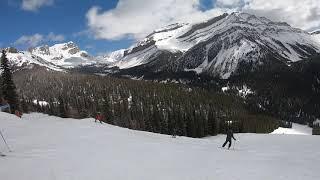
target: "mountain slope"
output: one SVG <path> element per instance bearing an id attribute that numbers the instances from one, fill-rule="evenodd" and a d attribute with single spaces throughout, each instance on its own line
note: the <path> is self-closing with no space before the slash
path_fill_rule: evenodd
<path id="1" fill-rule="evenodd" d="M 217 180 L 234 179 L 244 179 L 248 180 L 267 179 L 313 180 L 320 178 L 317 163 L 320 159 L 319 148 L 319 137 L 306 135 L 234 134 L 238 140 L 230 151 L 220 148 L 225 139 L 224 135 L 202 139 L 196 139 L 183 137 L 171 138 L 171 136 L 135 131 L 104 124 L 94 123 L 93 119 L 76 120 L 72 119 L 65 119 L 39 114 L 26 114 L 20 119 L 14 116 L 0 112 L 0 120 L 2 131 L 13 152 L 7 154 L 4 144 L 0 142 L 0 151 L 5 152 L 8 157 L 0 157 L 0 179 L 12 180 L 21 179 L 44 180 L 67 179 L 87 180 L 116 179 L 142 180 L 146 179 L 161 180 L 178 180 L 195 179 L 202 180 L 213 179 Z"/>
<path id="2" fill-rule="evenodd" d="M 128 49 L 124 51 L 122 58 L 118 57 L 112 65 L 122 69 L 135 68 L 144 64 L 144 68 L 148 68 L 155 72 L 162 71 L 182 72 L 183 71 L 192 71 L 213 76 L 217 76 L 226 79 L 238 71 L 241 64 L 250 64 L 252 70 L 259 66 L 266 64 L 287 64 L 309 58 L 320 53 L 320 43 L 315 40 L 315 38 L 308 33 L 292 27 L 285 23 L 273 22 L 265 18 L 243 13 L 233 13 L 231 14 L 225 14 L 202 23 L 196 24 L 174 24 L 155 31 L 140 42 Z M 170 62 L 164 60 L 164 55 L 166 59 L 170 59 Z"/>
<path id="3" fill-rule="evenodd" d="M 315 39 L 317 41 L 320 43 L 320 30 L 318 30 L 311 33 L 311 34 Z"/>
<path id="4" fill-rule="evenodd" d="M 13 52 L 7 51 L 7 57 L 11 65 L 14 70 L 18 70 L 26 68 L 32 68 L 36 66 L 43 67 L 44 67 L 51 70 L 58 71 L 63 71 L 63 68 L 58 66 L 43 59 L 35 55 L 34 55 L 28 51 L 17 51 Z"/>

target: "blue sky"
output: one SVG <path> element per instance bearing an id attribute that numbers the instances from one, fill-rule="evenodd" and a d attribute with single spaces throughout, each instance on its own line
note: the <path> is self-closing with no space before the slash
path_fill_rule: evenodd
<path id="1" fill-rule="evenodd" d="M 1 18 L 2 22 L 5 26 L 1 25 L 0 32 L 0 42 L 2 47 L 13 46 L 17 46 L 22 49 L 26 48 L 26 45 L 15 45 L 14 42 L 24 35 L 30 36 L 38 33 L 41 34 L 46 35 L 51 32 L 57 35 L 64 35 L 64 41 L 74 41 L 82 48 L 94 54 L 102 52 L 106 52 L 127 47 L 132 44 L 132 40 L 111 41 L 95 39 L 89 35 L 76 35 L 77 33 L 85 31 L 87 28 L 86 18 L 85 16 L 87 12 L 92 6 L 97 5 L 101 7 L 105 10 L 111 9 L 115 7 L 117 3 L 117 0 L 109 0 L 105 1 L 101 0 L 55 0 L 53 5 L 42 7 L 35 11 L 26 11 L 21 8 L 21 1 L 17 0 L 0 0 L 0 17 L 7 17 L 5 18 Z M 54 44 L 59 42 L 47 41 L 43 44 Z"/>
<path id="2" fill-rule="evenodd" d="M 55 0 L 53 4 L 49 6 L 45 6 L 40 8 L 35 11 L 30 11 L 24 10 L 21 6 L 22 0 L 0 0 L 0 17 L 7 17 L 2 19 L 2 24 L 7 25 L 0 28 L 0 47 L 15 46 L 21 49 L 26 49 L 29 45 L 21 44 L 17 45 L 14 42 L 23 36 L 31 36 L 38 33 L 39 34 L 46 35 L 52 32 L 57 35 L 64 35 L 64 41 L 74 41 L 82 48 L 93 54 L 97 54 L 117 50 L 122 48 L 126 48 L 133 44 L 136 40 L 129 38 L 118 40 L 97 39 L 84 32 L 88 29 L 87 25 L 86 14 L 89 9 L 94 6 L 99 6 L 105 11 L 115 8 L 119 0 Z M 202 0 L 203 10 L 207 9 L 212 4 L 211 0 Z M 59 42 L 46 41 L 42 44 L 47 44 L 51 45 Z"/>
<path id="3" fill-rule="evenodd" d="M 303 1 L 299 0 L 220 0 L 0 0 L 0 15 L 1 19 L 0 32 L 0 47 L 15 46 L 22 50 L 32 46 L 47 44 L 51 45 L 59 42 L 74 41 L 83 49 L 94 55 L 113 51 L 119 49 L 128 47 L 135 42 L 154 30 L 168 24 L 178 22 L 196 22 L 205 20 L 211 18 L 224 12 L 239 11 L 247 12 L 266 17 L 276 21 L 285 21 L 296 27 L 311 31 L 320 28 L 320 5 L 313 0 L 307 0 Z"/>

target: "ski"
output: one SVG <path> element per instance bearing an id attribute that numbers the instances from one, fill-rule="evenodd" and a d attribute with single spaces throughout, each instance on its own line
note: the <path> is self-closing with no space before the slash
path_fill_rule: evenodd
<path id="1" fill-rule="evenodd" d="M 0 156 L 3 157 L 7 156 L 6 155 L 0 152 Z"/>

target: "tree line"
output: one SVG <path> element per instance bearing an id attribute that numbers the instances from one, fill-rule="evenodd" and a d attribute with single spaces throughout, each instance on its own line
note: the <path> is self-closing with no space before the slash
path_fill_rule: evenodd
<path id="1" fill-rule="evenodd" d="M 244 83 L 255 91 L 255 93 L 247 97 L 247 103 L 250 104 L 250 109 L 257 112 L 262 112 L 274 117 L 291 122 L 303 124 L 310 124 L 318 118 L 320 117 L 320 55 L 306 60 L 292 63 L 291 66 L 283 65 L 277 68 L 271 69 L 266 69 L 254 72 L 245 73 L 234 77 L 229 80 L 229 84 L 236 86 L 242 86 Z"/>
<path id="2" fill-rule="evenodd" d="M 16 87 L 12 77 L 12 71 L 8 60 L 6 56 L 6 51 L 4 50 L 3 49 L 1 53 L 0 64 L 0 70 L 1 74 L 0 83 L 0 105 L 5 105 L 2 103 L 9 103 L 11 107 L 11 112 L 15 112 L 15 110 L 19 109 L 19 103 L 18 96 L 16 92 Z"/>
<path id="3" fill-rule="evenodd" d="M 35 111 L 63 117 L 83 118 L 94 117 L 97 112 L 101 112 L 105 117 L 104 121 L 110 124 L 133 129 L 165 134 L 174 134 L 192 137 L 203 137 L 209 135 L 214 135 L 225 132 L 228 126 L 237 126 L 233 128 L 240 132 L 247 132 L 268 133 L 277 128 L 279 124 L 277 119 L 261 114 L 258 115 L 247 110 L 247 106 L 242 99 L 236 96 L 219 93 L 201 88 L 172 83 L 164 84 L 145 81 L 139 81 L 127 79 L 115 78 L 107 76 L 90 75 L 75 73 L 54 72 L 41 67 L 35 67 L 31 70 L 27 69 L 16 72 L 14 78 L 20 98 L 20 107 L 24 112 Z"/>

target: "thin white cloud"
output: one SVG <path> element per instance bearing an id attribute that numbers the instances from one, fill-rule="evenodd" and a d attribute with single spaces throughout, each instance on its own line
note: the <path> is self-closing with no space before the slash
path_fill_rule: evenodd
<path id="1" fill-rule="evenodd" d="M 57 34 L 59 35 L 57 35 L 52 32 L 50 32 L 47 36 L 46 38 L 48 42 L 49 41 L 55 42 L 64 41 L 65 39 L 66 38 L 62 35 Z"/>
<path id="2" fill-rule="evenodd" d="M 86 13 L 87 24 L 92 35 L 97 39 L 117 40 L 130 37 L 136 39 L 140 39 L 144 37 L 149 33 L 156 29 L 172 23 L 181 22 L 191 22 L 204 21 L 208 19 L 221 14 L 224 12 L 241 11 L 251 13 L 260 16 L 264 16 L 273 20 L 287 22 L 294 27 L 300 28 L 306 30 L 312 30 L 320 27 L 320 5 L 319 0 L 246 0 L 213 0 L 214 5 L 212 9 L 205 11 L 201 10 L 200 0 L 163 0 L 159 1 L 143 0 L 120 0 L 114 9 L 104 11 L 99 7 L 94 6 Z"/>
<path id="3" fill-rule="evenodd" d="M 76 32 L 71 35 L 75 38 L 84 36 L 88 36 L 91 37 L 92 36 L 92 32 L 90 30 L 86 29 L 87 30 L 83 30 L 78 32 Z"/>
<path id="4" fill-rule="evenodd" d="M 87 45 L 86 44 L 85 49 L 94 49 L 94 46 L 92 45 Z"/>
<path id="5" fill-rule="evenodd" d="M 215 7 L 226 8 L 238 8 L 242 6 L 244 2 L 242 1 L 244 0 L 216 0 L 215 5 Z"/>
<path id="6" fill-rule="evenodd" d="M 24 35 L 22 36 L 14 42 L 14 45 L 17 45 L 27 47 L 34 47 L 40 45 L 41 43 L 52 42 L 60 42 L 65 40 L 65 37 L 62 35 L 57 35 L 51 32 L 48 35 L 36 34 L 28 36 L 29 35 Z"/>
<path id="7" fill-rule="evenodd" d="M 16 40 L 14 44 L 17 45 L 21 45 L 32 46 L 32 47 L 36 46 L 42 42 L 43 40 L 43 35 L 39 34 L 33 34 L 35 35 L 28 36 L 24 35 L 22 36 L 17 40 Z"/>
<path id="8" fill-rule="evenodd" d="M 291 26 L 303 29 L 308 31 L 320 28 L 320 4 L 319 0 L 259 0 L 217 0 L 215 7 L 223 8 L 234 8 L 232 9 L 253 14 L 260 16 L 266 17 L 274 21 L 278 21 L 285 22 L 289 23 Z"/>
<path id="9" fill-rule="evenodd" d="M 22 9 L 26 10 L 27 11 L 36 11 L 40 8 L 44 6 L 48 6 L 53 5 L 54 1 L 55 0 L 22 0 L 22 6 L 21 4 Z"/>
<path id="10" fill-rule="evenodd" d="M 87 13 L 86 17 L 87 17 L 89 29 L 93 32 L 94 36 L 99 39 L 118 40 L 127 37 L 132 37 L 136 39 L 141 38 L 156 29 L 169 24 L 179 22 L 193 22 L 210 18 L 222 13 L 219 9 L 213 9 L 205 12 L 200 10 L 200 0 L 163 0 L 159 1 L 143 0 L 119 0 L 116 8 L 103 12 L 101 8 L 97 7 L 92 7 Z"/>

